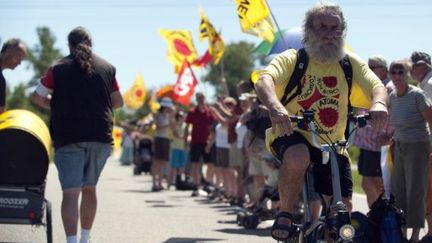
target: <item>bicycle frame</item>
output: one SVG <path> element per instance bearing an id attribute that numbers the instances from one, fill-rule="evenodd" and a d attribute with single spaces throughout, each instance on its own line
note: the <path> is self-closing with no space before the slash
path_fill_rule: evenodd
<path id="1" fill-rule="evenodd" d="M 351 223 L 350 216 L 347 207 L 342 200 L 339 169 L 337 154 L 338 150 L 345 149 L 352 144 L 352 138 L 354 137 L 355 129 L 354 123 L 361 127 L 366 125 L 366 120 L 370 119 L 370 115 L 366 115 L 356 116 L 349 114 L 348 118 L 350 122 L 350 134 L 347 141 L 338 141 L 334 143 L 326 144 L 320 144 L 317 139 L 316 131 L 314 121 L 314 114 L 310 111 L 305 111 L 303 114 L 303 118 L 299 117 L 292 118 L 292 121 L 302 122 L 308 124 L 312 135 L 312 146 L 319 148 L 322 152 L 322 163 L 326 164 L 330 161 L 332 186 L 333 192 L 332 204 L 330 206 L 330 212 L 336 214 L 335 222 L 330 220 L 328 212 L 324 214 L 324 218 L 313 224 L 312 223 L 311 215 L 308 203 L 309 202 L 307 185 L 308 177 L 306 172 L 303 190 L 304 212 L 305 221 L 300 238 L 307 241 L 309 236 L 321 226 L 324 225 L 328 229 L 333 229 L 338 235 L 335 240 L 338 242 L 352 242 L 355 235 L 355 230 Z M 316 242 L 315 239 L 309 239 L 309 241 Z"/>

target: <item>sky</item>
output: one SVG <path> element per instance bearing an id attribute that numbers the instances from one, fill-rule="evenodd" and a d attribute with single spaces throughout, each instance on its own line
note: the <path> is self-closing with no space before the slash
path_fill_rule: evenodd
<path id="1" fill-rule="evenodd" d="M 31 48 L 38 44 L 36 28 L 44 26 L 49 28 L 56 39 L 55 47 L 60 49 L 64 55 L 68 54 L 67 35 L 75 26 L 82 26 L 88 29 L 92 35 L 94 52 L 110 62 L 117 68 L 117 77 L 122 93 L 130 87 L 139 72 L 143 75 L 146 89 L 157 89 L 166 84 L 173 84 L 178 80 L 173 67 L 166 57 L 167 45 L 158 32 L 158 28 L 179 29 L 186 29 L 191 31 L 198 54 L 202 55 L 208 47 L 207 39 L 201 43 L 198 39 L 198 29 L 200 21 L 199 8 L 203 9 L 212 25 L 222 32 L 222 38 L 226 44 L 244 40 L 258 45 L 262 40 L 257 37 L 241 32 L 236 10 L 235 0 L 124 0 L 120 1 L 108 0 L 75 0 L 71 1 L 61 0 L 0 0 L 0 37 L 2 42 L 10 38 L 20 38 Z M 432 23 L 432 0 L 345 0 L 343 1 L 334 1 L 342 7 L 348 26 L 347 42 L 357 54 L 365 60 L 371 55 L 382 54 L 389 62 L 409 57 L 413 50 L 423 51 L 432 54 L 432 33 L 429 28 Z M 302 26 L 305 11 L 315 4 L 317 0 L 266 0 L 281 30 Z M 27 83 L 34 74 L 28 63 L 24 62 L 13 71 L 7 70 L 3 72 L 9 88 L 21 83 Z M 208 93 L 212 89 L 200 81 L 197 90 Z M 199 80 L 205 75 L 206 69 L 194 71 Z"/>

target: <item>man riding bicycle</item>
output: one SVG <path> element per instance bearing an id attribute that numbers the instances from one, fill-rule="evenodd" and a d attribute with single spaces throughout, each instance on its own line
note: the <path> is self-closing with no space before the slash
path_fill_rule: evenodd
<path id="1" fill-rule="evenodd" d="M 290 239 L 295 233 L 291 224 L 293 207 L 303 185 L 304 175 L 310 161 L 314 161 L 314 169 L 315 189 L 320 193 L 327 196 L 332 196 L 331 173 L 329 163 L 324 166 L 321 162 L 321 150 L 312 146 L 310 131 L 294 128 L 290 121 L 289 115 L 301 115 L 301 111 L 310 110 L 314 112 L 318 135 L 318 142 L 324 143 L 320 136 L 333 142 L 344 139 L 348 111 L 350 106 L 370 108 L 372 126 L 378 129 L 383 128 L 387 118 L 387 91 L 380 80 L 359 57 L 349 52 L 347 58 L 344 49 L 344 44 L 346 33 L 346 23 L 341 8 L 333 4 L 323 3 L 315 6 L 306 12 L 303 29 L 304 33 L 303 40 L 304 50 L 308 58 L 305 71 L 300 80 L 301 88 L 291 90 L 289 94 L 284 95 L 291 76 L 297 67 L 298 51 L 294 50 L 288 50 L 278 55 L 261 73 L 255 87 L 260 100 L 269 108 L 272 125 L 272 129 L 268 131 L 266 137 L 268 148 L 283 162 L 279 182 L 279 191 L 281 202 L 281 208 L 270 233 L 274 239 L 282 241 Z M 342 151 L 339 157 L 340 163 L 340 179 L 343 201 L 351 211 L 352 180 L 348 154 Z M 352 83 L 348 84 L 345 71 L 339 61 L 347 59 L 351 66 Z M 293 96 L 287 103 L 285 98 Z"/>

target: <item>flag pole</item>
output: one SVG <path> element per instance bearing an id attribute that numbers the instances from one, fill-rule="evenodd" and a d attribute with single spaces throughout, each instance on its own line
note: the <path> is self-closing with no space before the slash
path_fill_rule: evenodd
<path id="1" fill-rule="evenodd" d="M 274 15 L 272 9 L 271 11 L 270 5 L 266 2 L 268 8 L 273 20 L 275 23 L 277 29 L 279 33 L 279 37 L 282 38 L 282 42 L 284 46 L 284 49 L 287 49 L 288 46 L 286 41 L 281 30 L 277 21 Z"/>

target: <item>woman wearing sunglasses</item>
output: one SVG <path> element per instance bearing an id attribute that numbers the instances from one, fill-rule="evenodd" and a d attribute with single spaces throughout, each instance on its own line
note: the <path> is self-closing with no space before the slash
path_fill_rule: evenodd
<path id="1" fill-rule="evenodd" d="M 432 128 L 432 104 L 425 94 L 422 90 L 408 83 L 410 67 L 403 61 L 394 61 L 390 66 L 390 77 L 394 83 L 395 89 L 389 96 L 389 104 L 390 122 L 395 130 L 393 137 L 394 142 L 393 146 L 394 158 L 394 162 L 391 183 L 392 192 L 395 197 L 396 205 L 405 212 L 406 228 L 412 228 L 413 230 L 409 242 L 419 242 L 419 238 L 420 228 L 424 228 L 425 216 L 425 199 L 427 187 L 428 158 L 430 150 L 429 133 L 427 123 Z"/>

